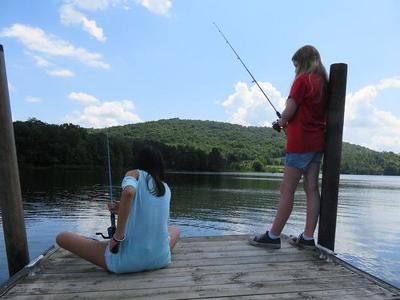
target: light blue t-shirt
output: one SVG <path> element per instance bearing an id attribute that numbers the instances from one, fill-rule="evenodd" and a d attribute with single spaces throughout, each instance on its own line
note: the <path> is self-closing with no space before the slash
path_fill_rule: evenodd
<path id="1" fill-rule="evenodd" d="M 165 194 L 159 198 L 150 192 L 153 190 L 154 182 L 151 176 L 146 171 L 139 170 L 139 176 L 138 180 L 130 176 L 125 176 L 121 184 L 122 190 L 131 185 L 136 191 L 132 204 L 125 228 L 125 240 L 120 243 L 118 254 L 113 254 L 107 249 L 107 256 L 108 267 L 112 272 L 119 273 L 136 272 L 146 270 L 163 268 L 171 263 L 171 258 L 168 229 L 170 202 L 171 193 L 168 185 L 164 182 L 165 190 Z"/>

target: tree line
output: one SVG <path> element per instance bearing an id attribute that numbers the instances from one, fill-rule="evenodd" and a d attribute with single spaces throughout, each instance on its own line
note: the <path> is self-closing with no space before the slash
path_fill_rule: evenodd
<path id="1" fill-rule="evenodd" d="M 88 167 L 105 166 L 107 158 L 106 132 L 89 130 L 73 124 L 66 124 L 58 125 L 48 124 L 36 119 L 31 119 L 25 122 L 18 121 L 14 123 L 14 132 L 19 166 L 40 167 L 58 166 L 69 167 Z M 111 134 L 109 141 L 112 166 L 116 168 L 126 168 L 132 165 L 135 151 L 145 145 L 151 145 L 159 149 L 163 154 L 167 170 L 186 171 L 221 171 L 226 169 L 230 162 L 230 158 L 226 158 L 218 148 L 213 148 L 208 152 L 188 146 L 180 145 L 169 145 L 154 140 L 136 139 Z"/>
<path id="2" fill-rule="evenodd" d="M 128 168 L 132 166 L 135 150 L 146 144 L 150 144 L 162 151 L 168 171 L 282 171 L 285 137 L 270 128 L 260 127 L 246 127 L 222 122 L 170 119 L 122 126 L 117 126 L 105 129 L 88 129 L 72 124 L 64 124 L 58 125 L 48 124 L 36 119 L 30 119 L 24 122 L 20 121 L 14 122 L 14 130 L 19 165 L 23 166 L 44 167 L 52 166 L 75 167 L 87 167 L 104 166 L 106 162 L 106 132 L 110 137 L 110 145 L 112 164 L 114 168 Z M 371 174 L 400 175 L 400 155 L 390 152 L 377 152 L 361 146 L 343 143 L 341 172 L 353 174 Z"/>

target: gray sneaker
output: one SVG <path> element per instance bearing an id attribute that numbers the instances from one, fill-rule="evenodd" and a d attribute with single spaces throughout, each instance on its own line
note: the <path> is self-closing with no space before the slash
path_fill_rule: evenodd
<path id="1" fill-rule="evenodd" d="M 257 235 L 259 236 L 252 237 L 249 239 L 249 243 L 254 246 L 267 248 L 272 249 L 280 249 L 281 247 L 281 239 L 279 238 L 275 239 L 271 239 L 268 234 L 268 230 L 265 234 Z"/>
<path id="2" fill-rule="evenodd" d="M 310 240 L 305 240 L 303 236 L 303 233 L 301 233 L 298 237 L 294 237 L 292 240 L 296 245 L 303 248 L 314 249 L 316 245 L 314 239 Z"/>

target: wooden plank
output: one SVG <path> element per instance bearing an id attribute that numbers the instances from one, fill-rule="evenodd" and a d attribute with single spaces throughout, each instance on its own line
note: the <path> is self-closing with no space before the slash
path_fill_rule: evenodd
<path id="1" fill-rule="evenodd" d="M 235 265 L 239 265 L 253 263 L 265 263 L 281 261 L 283 262 L 302 261 L 310 261 L 316 259 L 314 255 L 307 253 L 301 252 L 299 253 L 280 255 L 251 256 L 239 257 L 223 257 L 213 258 L 198 260 L 199 259 L 181 260 L 174 261 L 169 267 L 170 268 L 188 267 L 195 266 Z M 63 261 L 57 262 L 57 265 L 53 265 L 47 264 L 48 269 L 49 268 L 61 270 L 58 272 L 68 272 L 68 270 L 78 270 L 79 268 L 88 270 L 89 269 L 99 269 L 99 267 L 94 266 L 90 263 L 80 259 L 80 263 L 62 262 Z"/>
<path id="2" fill-rule="evenodd" d="M 397 298 L 400 299 L 400 289 L 368 273 L 353 266 L 341 259 L 335 256 L 333 259 L 334 262 L 359 275 L 369 280 L 371 284 L 374 284 L 379 286 L 394 293 L 397 293 L 399 297 Z"/>
<path id="3" fill-rule="evenodd" d="M 241 265 L 240 267 L 233 265 L 218 266 L 196 267 L 168 269 L 170 268 L 154 271 L 142 272 L 122 275 L 110 274 L 104 271 L 90 274 L 83 272 L 81 273 L 68 273 L 54 274 L 42 273 L 36 274 L 34 278 L 26 278 L 23 283 L 54 282 L 58 281 L 62 279 L 63 282 L 68 281 L 87 281 L 89 277 L 91 280 L 108 280 L 112 277 L 119 277 L 128 278 L 133 281 L 139 279 L 151 278 L 154 279 L 179 277 L 208 276 L 222 274 L 235 274 L 239 272 L 243 273 L 258 272 L 270 273 L 272 269 L 275 272 L 289 273 L 295 270 L 299 272 L 309 271 L 322 272 L 330 270 L 335 270 L 349 274 L 344 267 L 342 267 L 332 264 L 326 265 L 326 263 L 309 261 L 310 262 L 297 262 L 283 265 L 275 263 L 270 265 L 258 264 L 253 264 Z"/>
<path id="4" fill-rule="evenodd" d="M 286 255 L 284 260 L 279 260 L 275 257 L 268 257 L 268 260 L 264 257 L 262 261 L 257 257 L 251 257 L 239 258 L 231 259 L 233 258 L 226 259 L 222 258 L 217 260 L 204 260 L 200 261 L 194 260 L 187 262 L 175 262 L 166 269 L 177 269 L 187 267 L 202 267 L 213 266 L 236 265 L 242 265 L 237 267 L 239 268 L 243 265 L 252 264 L 273 264 L 279 262 L 284 264 L 287 263 L 298 262 L 311 261 L 315 261 L 315 257 L 311 256 L 306 256 L 306 257 L 302 254 L 294 254 L 292 255 Z M 63 264 L 57 264 L 57 265 L 45 263 L 42 268 L 41 273 L 51 274 L 55 274 L 59 273 L 61 274 L 83 272 L 100 272 L 104 270 L 90 263 L 77 265 Z M 160 272 L 161 270 L 156 271 Z"/>
<path id="5" fill-rule="evenodd" d="M 335 290 L 313 291 L 295 292 L 283 293 L 267 294 L 244 296 L 237 296 L 217 297 L 220 299 L 257 300 L 284 299 L 288 300 L 310 299 L 337 299 L 346 300 L 365 299 L 372 300 L 393 299 L 391 300 L 399 299 L 377 288 L 374 290 L 359 289 L 349 288 Z M 25 295 L 13 297 L 15 296 L 4 297 L 4 299 L 25 299 L 29 300 L 54 299 L 101 299 L 104 297 L 115 298 L 115 292 L 109 292 L 105 293 L 91 293 L 83 295 L 64 295 L 66 294 L 36 296 L 34 295 L 29 296 Z M 164 298 L 162 295 L 158 297 L 152 297 L 151 299 L 183 299 L 179 294 L 177 295 L 170 293 Z M 118 299 L 124 299 L 131 298 L 131 296 L 127 295 L 124 293 L 118 293 Z M 194 298 L 197 299 L 218 299 L 213 296 L 212 298 Z M 146 299 L 146 297 L 137 297 L 136 295 L 135 299 Z"/>
<path id="6" fill-rule="evenodd" d="M 143 299 L 181 299 L 199 298 L 247 299 L 302 299 L 306 297 L 316 299 L 327 299 L 338 297 L 342 299 L 387 299 L 400 296 L 399 289 L 389 289 L 352 269 L 338 262 L 328 262 L 319 259 L 316 252 L 296 249 L 291 246 L 278 250 L 268 250 L 249 246 L 244 236 L 229 236 L 222 241 L 215 237 L 207 238 L 192 238 L 190 242 L 179 243 L 173 256 L 173 263 L 167 268 L 154 271 L 118 275 L 109 273 L 61 249 L 52 255 L 36 269 L 34 275 L 22 280 L 8 292 L 6 299 L 78 299 L 109 298 L 113 297 Z M 283 240 L 283 245 L 288 245 L 287 240 Z M 341 292 L 345 290 L 349 293 Z"/>
<path id="7" fill-rule="evenodd" d="M 233 237 L 229 239 L 212 239 L 212 237 L 208 238 L 203 237 L 194 239 L 194 238 L 186 238 L 180 239 L 177 245 L 185 246 L 189 244 L 189 245 L 198 244 L 198 245 L 205 244 L 211 244 L 215 245 L 221 243 L 231 244 L 240 243 L 248 243 L 248 240 L 254 237 L 254 235 L 245 235 L 243 236 L 238 236 L 235 240 Z M 282 243 L 286 243 L 286 235 L 285 238 L 281 239 Z M 191 239 L 191 241 L 187 240 Z"/>
<path id="8" fill-rule="evenodd" d="M 346 277 L 353 278 L 354 274 L 349 273 L 345 275 L 338 270 L 332 269 L 324 271 L 314 270 L 307 270 L 307 273 L 302 270 L 289 270 L 269 272 L 262 271 L 250 272 L 239 272 L 224 274 L 207 274 L 201 275 L 194 273 L 189 276 L 177 277 L 166 277 L 162 279 L 149 276 L 141 278 L 137 277 L 134 279 L 128 276 L 114 276 L 105 281 L 86 277 L 74 280 L 54 282 L 50 285 L 46 282 L 22 283 L 15 287 L 10 293 L 10 295 L 15 294 L 41 294 L 39 295 L 58 293 L 64 293 L 68 291 L 79 291 L 79 293 L 114 290 L 116 291 L 123 290 L 152 289 L 158 289 L 174 287 L 178 289 L 184 287 L 207 286 L 216 284 L 221 285 L 237 283 L 241 284 L 248 283 L 270 283 L 276 281 L 284 281 L 289 282 L 298 280 L 330 278 L 333 282 L 338 278 Z"/>
<path id="9" fill-rule="evenodd" d="M 239 269 L 241 272 L 258 271 L 270 272 L 272 270 L 288 270 L 297 269 L 306 270 L 310 269 L 319 270 L 325 270 L 327 263 L 322 261 L 311 261 L 287 262 L 286 263 L 278 262 L 263 264 L 256 263 L 240 265 L 240 269 L 237 265 L 208 266 L 200 267 L 167 268 L 154 271 L 141 272 L 121 275 L 111 274 L 99 268 L 94 271 L 89 273 L 87 272 L 63 273 L 57 273 L 47 272 L 47 270 L 36 272 L 34 277 L 25 279 L 25 282 L 35 282 L 44 281 L 49 282 L 61 280 L 74 280 L 81 277 L 87 277 L 99 279 L 102 278 L 107 279 L 111 276 L 128 276 L 133 279 L 137 277 L 143 278 L 147 276 L 154 278 L 164 278 L 167 276 L 188 276 L 195 273 L 201 275 L 211 274 L 232 273 L 238 272 Z M 337 265 L 332 264 L 332 267 L 337 268 Z"/>
<path id="10" fill-rule="evenodd" d="M 372 286 L 368 288 L 357 288 L 329 290 L 296 292 L 288 293 L 267 294 L 257 295 L 243 296 L 239 296 L 219 297 L 218 299 L 226 300 L 226 299 L 249 300 L 258 300 L 283 299 L 287 300 L 304 299 L 335 299 L 346 300 L 363 299 L 374 300 L 391 299 L 394 294 L 389 294 L 380 288 L 376 286 Z M 216 299 L 214 298 L 202 298 L 206 300 Z"/>
<path id="11" fill-rule="evenodd" d="M 173 251 L 173 254 L 176 254 L 189 252 L 193 253 L 212 252 L 240 251 L 245 250 L 257 250 L 277 252 L 278 251 L 293 251 L 294 247 L 286 242 L 282 242 L 282 249 L 269 250 L 253 246 L 249 244 L 247 240 L 239 240 L 237 241 L 226 241 L 228 242 L 220 241 L 210 241 L 187 243 L 182 243 L 179 241 L 177 245 Z M 66 258 L 77 257 L 73 254 L 61 248 L 56 254 L 52 256 L 52 259 L 61 258 Z M 291 248 L 292 250 L 286 250 Z"/>
<path id="12" fill-rule="evenodd" d="M 255 255 L 272 255 L 293 253 L 297 253 L 303 251 L 303 249 L 297 249 L 293 247 L 289 247 L 282 249 L 277 249 L 271 250 L 245 245 L 236 245 L 238 246 L 225 247 L 219 246 L 215 247 L 197 248 L 196 247 L 184 249 L 180 248 L 174 249 L 172 256 L 173 259 L 181 260 L 191 258 L 189 257 L 195 256 L 200 258 L 205 257 L 217 257 L 218 255 L 229 256 L 246 256 L 246 254 L 252 253 Z M 69 253 L 64 253 L 66 254 L 56 256 L 52 256 L 49 260 L 53 262 L 62 261 L 69 261 L 78 260 L 76 255 Z"/>
<path id="13" fill-rule="evenodd" d="M 83 293 L 77 289 L 70 288 L 62 293 L 40 294 L 35 290 L 40 299 L 52 299 L 56 298 L 71 299 L 78 299 L 109 298 L 114 297 L 118 292 L 118 299 L 128 298 L 143 299 L 184 299 L 199 298 L 258 295 L 316 291 L 325 290 L 337 290 L 338 286 L 342 289 L 357 288 L 361 286 L 368 285 L 368 281 L 364 277 L 354 276 L 337 277 L 334 281 L 330 278 L 323 278 L 300 279 L 283 281 L 261 282 L 238 283 L 205 285 L 186 286 L 159 288 L 106 290 L 87 292 Z M 22 294 L 10 294 L 6 296 L 18 296 L 22 300 Z M 25 294 L 29 299 L 33 299 L 34 294 Z"/>
<path id="14" fill-rule="evenodd" d="M 22 278 L 26 278 L 28 275 L 33 273 L 40 269 L 42 265 L 42 263 L 46 261 L 48 257 L 49 257 L 57 251 L 57 249 L 53 245 L 46 250 L 37 258 L 31 263 L 15 274 L 0 286 L 0 297 L 19 282 Z"/>
<path id="15" fill-rule="evenodd" d="M 224 242 L 218 241 L 210 242 L 204 241 L 206 242 L 199 243 L 206 247 L 200 247 L 198 241 L 191 244 L 186 243 L 186 245 L 178 244 L 172 255 L 173 260 L 178 260 L 193 259 L 194 256 L 196 259 L 211 258 L 217 258 L 222 256 L 227 257 L 239 257 L 257 255 L 263 256 L 268 255 L 282 255 L 303 252 L 307 255 L 311 255 L 312 251 L 301 249 L 295 247 L 284 241 L 282 249 L 268 249 L 252 246 L 244 241 Z M 80 264 L 85 262 L 66 250 L 60 249 L 48 259 L 49 262 L 54 263 L 76 263 Z"/>
<path id="16" fill-rule="evenodd" d="M 185 237 L 180 240 L 180 243 L 188 243 L 199 242 L 218 241 L 233 241 L 248 240 L 248 238 L 252 235 L 223 235 L 221 236 L 205 236 L 189 237 Z"/>
<path id="17" fill-rule="evenodd" d="M 178 261 L 195 260 L 203 260 L 225 258 L 248 257 L 252 257 L 256 256 L 261 258 L 267 256 L 284 256 L 288 254 L 293 254 L 300 253 L 304 252 L 304 255 L 313 255 L 306 251 L 292 247 L 293 248 L 281 249 L 279 251 L 273 250 L 268 251 L 265 249 L 260 249 L 253 247 L 248 250 L 236 251 L 229 251 L 229 249 L 221 249 L 221 251 L 209 252 L 203 252 L 193 253 L 183 252 L 172 256 L 173 263 Z M 76 257 L 66 258 L 56 258 L 58 259 L 50 258 L 48 263 L 61 264 L 86 264 L 90 263 L 82 259 L 77 259 Z"/>
<path id="18" fill-rule="evenodd" d="M 224 248 L 228 248 L 238 246 L 246 246 L 250 248 L 258 248 L 253 246 L 248 243 L 248 240 L 239 240 L 237 241 L 205 241 L 201 242 L 185 243 L 180 243 L 180 241 L 178 241 L 176 248 L 172 251 L 179 249 L 196 249 L 194 248 L 204 249 L 216 247 Z M 292 248 L 294 247 L 285 241 L 281 243 L 281 249 Z"/>

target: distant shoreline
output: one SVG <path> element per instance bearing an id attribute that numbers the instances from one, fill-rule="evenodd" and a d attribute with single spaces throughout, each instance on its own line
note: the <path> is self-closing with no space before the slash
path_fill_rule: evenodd
<path id="1" fill-rule="evenodd" d="M 109 135 L 110 154 L 112 169 L 133 166 L 135 152 L 145 145 L 150 145 L 160 150 L 165 160 L 166 169 L 172 171 L 209 172 L 261 172 L 276 173 L 283 172 L 284 159 L 285 137 L 268 127 L 246 127 L 227 123 L 210 121 L 182 120 L 176 118 L 164 120 L 118 126 L 94 130 L 85 129 L 72 124 L 51 125 L 32 118 L 25 122 L 18 121 L 14 123 L 14 130 L 18 161 L 23 166 L 52 167 L 73 170 L 100 168 L 107 165 L 106 134 Z M 378 152 L 364 147 L 343 142 L 342 147 L 340 170 L 342 174 L 369 175 L 400 175 L 400 155 L 392 152 Z"/>
<path id="2" fill-rule="evenodd" d="M 262 171 L 258 172 L 249 170 L 250 171 L 238 171 L 234 170 L 216 171 L 215 172 L 209 171 L 195 171 L 173 170 L 167 170 L 166 173 L 169 174 L 177 174 L 200 175 L 242 175 L 257 176 L 262 177 L 266 175 L 274 177 L 280 177 L 283 173 L 283 165 L 280 172 L 274 172 Z M 106 167 L 100 165 L 96 166 L 74 165 L 63 165 L 43 166 L 21 165 L 19 167 L 20 172 L 27 171 L 31 171 L 40 170 L 44 171 L 49 170 L 73 171 L 77 171 L 82 172 L 87 171 L 91 172 L 92 171 L 106 172 Z M 395 177 L 399 177 L 399 175 L 370 174 L 343 173 L 340 173 L 340 175 L 350 175 L 364 176 Z M 122 173 L 131 168 L 127 167 L 117 167 L 113 169 L 113 173 Z M 322 173 L 321 171 L 320 177 Z"/>

